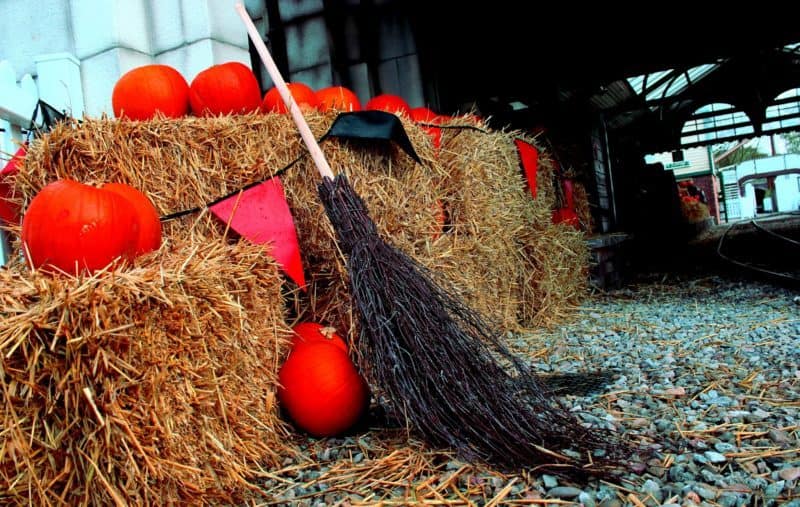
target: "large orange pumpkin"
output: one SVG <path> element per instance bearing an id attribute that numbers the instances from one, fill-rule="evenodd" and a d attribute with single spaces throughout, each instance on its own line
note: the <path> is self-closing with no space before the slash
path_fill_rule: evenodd
<path id="1" fill-rule="evenodd" d="M 281 405 L 299 428 L 314 436 L 323 437 L 338 435 L 351 428 L 362 416 L 368 407 L 369 393 L 366 383 L 357 371 L 348 354 L 335 345 L 320 340 L 295 346 L 279 371 L 279 382 L 278 397 Z"/>
<path id="2" fill-rule="evenodd" d="M 307 322 L 303 322 L 295 325 L 292 329 L 294 333 L 292 340 L 292 348 L 300 344 L 316 342 L 320 341 L 330 343 L 344 351 L 347 352 L 347 346 L 345 342 L 339 335 L 334 332 L 333 328 L 327 327 L 317 323 Z"/>
<path id="3" fill-rule="evenodd" d="M 90 186 L 71 180 L 59 180 L 44 187 L 32 200 L 23 218 L 21 237 L 26 257 L 33 268 L 58 269 L 74 275 L 83 270 L 91 272 L 105 267 L 117 258 L 132 259 L 135 255 L 140 229 L 140 224 L 133 205 L 124 197 L 114 192 Z"/>
<path id="4" fill-rule="evenodd" d="M 258 111 L 261 100 L 261 92 L 256 77 L 250 68 L 239 62 L 228 62 L 209 67 L 198 74 L 192 81 L 189 92 L 189 96 L 192 112 L 198 116 L 212 116 L 230 114 L 243 114 Z"/>
<path id="5" fill-rule="evenodd" d="M 119 78 L 112 91 L 112 107 L 116 118 L 126 118 L 134 120 L 146 120 L 154 117 L 156 112 L 160 112 L 165 116 L 171 118 L 178 118 L 186 115 L 189 109 L 189 87 L 184 77 L 176 70 L 170 66 L 154 64 L 142 66 L 131 70 Z"/>
<path id="6" fill-rule="evenodd" d="M 101 188 L 118 194 L 127 199 L 134 209 L 140 224 L 139 233 L 135 254 L 138 255 L 153 251 L 159 248 L 162 238 L 162 232 L 160 219 L 157 211 L 151 201 L 144 193 L 132 186 L 120 183 L 106 183 Z"/>
<path id="7" fill-rule="evenodd" d="M 365 110 L 380 110 L 396 114 L 403 114 L 409 118 L 411 115 L 411 109 L 407 102 L 402 97 L 391 94 L 383 94 L 371 98 L 364 107 Z"/>
<path id="8" fill-rule="evenodd" d="M 339 86 L 333 86 L 320 89 L 315 93 L 319 103 L 319 110 L 324 112 L 331 111 L 338 111 L 349 112 L 361 110 L 361 104 L 355 93 L 345 87 Z"/>
<path id="9" fill-rule="evenodd" d="M 287 87 L 295 101 L 301 109 L 304 108 L 317 109 L 319 106 L 319 101 L 313 89 L 303 83 L 295 82 L 293 83 L 287 83 Z M 263 112 L 284 114 L 288 112 L 288 109 L 284 103 L 277 88 L 273 86 L 265 95 L 261 107 Z"/>

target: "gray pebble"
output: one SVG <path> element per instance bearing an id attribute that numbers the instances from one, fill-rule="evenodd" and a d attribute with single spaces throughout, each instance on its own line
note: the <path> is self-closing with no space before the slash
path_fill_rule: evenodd
<path id="1" fill-rule="evenodd" d="M 558 484 L 558 480 L 556 477 L 546 474 L 542 474 L 541 477 L 542 480 L 545 488 L 550 489 L 554 488 L 559 485 Z"/>
<path id="2" fill-rule="evenodd" d="M 574 487 L 564 486 L 560 486 L 558 487 L 552 488 L 547 491 L 548 496 L 559 498 L 573 498 L 579 496 L 582 490 Z"/>
<path id="3" fill-rule="evenodd" d="M 785 480 L 780 480 L 768 485 L 765 489 L 764 492 L 765 497 L 770 498 L 774 498 L 780 495 L 784 488 L 785 484 Z"/>
<path id="4" fill-rule="evenodd" d="M 719 495 L 716 489 L 708 485 L 699 484 L 694 487 L 694 491 L 702 498 L 708 500 L 714 500 Z"/>
<path id="5" fill-rule="evenodd" d="M 733 452 L 736 450 L 736 446 L 732 444 L 725 442 L 718 442 L 714 444 L 715 450 L 720 453 L 724 453 Z"/>
<path id="6" fill-rule="evenodd" d="M 719 504 L 724 507 L 734 507 L 738 504 L 739 500 L 739 496 L 735 494 L 724 492 L 719 497 L 716 501 Z"/>
<path id="7" fill-rule="evenodd" d="M 660 504 L 663 500 L 663 495 L 661 490 L 661 486 L 653 480 L 649 479 L 646 480 L 641 489 L 642 493 L 649 495 Z"/>
<path id="8" fill-rule="evenodd" d="M 727 461 L 727 458 L 722 454 L 718 452 L 714 451 L 706 451 L 703 455 L 709 462 L 714 463 L 722 463 Z"/>
<path id="9" fill-rule="evenodd" d="M 578 502 L 584 506 L 582 507 L 595 507 L 596 505 L 595 501 L 593 497 L 590 493 L 584 492 L 582 491 L 578 496 Z"/>

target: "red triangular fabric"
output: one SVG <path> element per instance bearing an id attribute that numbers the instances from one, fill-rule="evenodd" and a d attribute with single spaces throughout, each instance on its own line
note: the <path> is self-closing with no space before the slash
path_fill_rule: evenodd
<path id="1" fill-rule="evenodd" d="M 254 243 L 268 245 L 271 254 L 290 278 L 302 288 L 305 288 L 306 284 L 295 226 L 285 195 L 281 181 L 277 176 L 211 206 L 208 208 L 219 218 L 230 225 L 233 230 Z"/>
<path id="2" fill-rule="evenodd" d="M 19 221 L 19 207 L 6 200 L 13 197 L 14 193 L 12 186 L 7 177 L 16 173 L 18 169 L 18 165 L 22 160 L 26 152 L 26 146 L 22 145 L 3 168 L 0 172 L 0 220 L 10 224 L 17 224 Z"/>
<path id="3" fill-rule="evenodd" d="M 531 194 L 533 198 L 536 198 L 537 188 L 538 151 L 535 146 L 520 139 L 515 139 L 515 143 L 517 147 L 521 165 L 526 177 Z"/>
<path id="4" fill-rule="evenodd" d="M 568 179 L 562 179 L 561 183 L 564 195 L 564 202 L 562 207 L 553 211 L 552 219 L 553 223 L 564 223 L 571 225 L 577 229 L 580 229 L 580 219 L 577 214 L 574 202 L 574 189 L 572 180 Z"/>

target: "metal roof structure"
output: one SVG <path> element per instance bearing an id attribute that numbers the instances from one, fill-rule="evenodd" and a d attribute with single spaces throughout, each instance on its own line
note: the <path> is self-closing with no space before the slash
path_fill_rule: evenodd
<path id="1" fill-rule="evenodd" d="M 636 143 L 649 152 L 671 151 L 685 145 L 684 123 L 702 120 L 702 107 L 723 102 L 747 117 L 751 131 L 739 124 L 730 132 L 730 124 L 706 125 L 691 143 L 702 144 L 798 128 L 797 123 L 786 123 L 793 118 L 800 120 L 797 97 L 781 95 L 800 86 L 800 26 L 769 9 L 689 15 L 685 12 L 636 14 L 632 8 L 601 8 L 567 5 L 542 7 L 524 3 L 495 2 L 489 7 L 457 7 L 451 2 L 430 2 L 424 5 L 412 1 L 407 4 L 419 44 L 425 78 L 436 83 L 442 110 L 454 110 L 473 100 L 481 110 L 501 123 L 521 128 L 571 121 L 586 115 L 602 115 L 611 137 L 621 139 L 636 137 Z"/>

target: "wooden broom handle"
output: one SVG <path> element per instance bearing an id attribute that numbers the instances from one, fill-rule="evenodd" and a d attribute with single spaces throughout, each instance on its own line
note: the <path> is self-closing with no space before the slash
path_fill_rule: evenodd
<path id="1" fill-rule="evenodd" d="M 281 97 L 291 114 L 315 164 L 322 178 L 334 179 L 334 175 L 300 109 L 289 90 L 266 46 L 253 22 L 242 3 L 237 3 L 235 7 L 246 27 L 249 35 L 258 53 Z"/>

